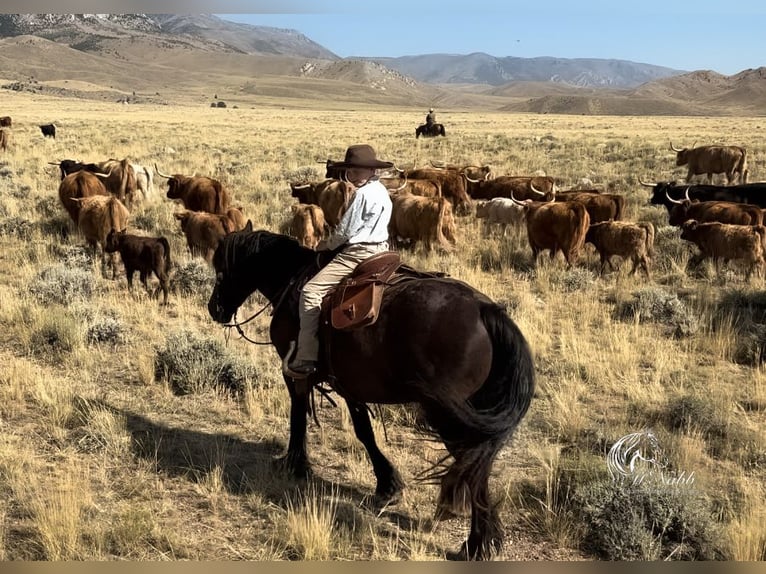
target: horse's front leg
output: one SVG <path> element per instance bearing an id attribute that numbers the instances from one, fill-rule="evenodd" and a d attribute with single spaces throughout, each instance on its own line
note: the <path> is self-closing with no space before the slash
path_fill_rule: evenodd
<path id="1" fill-rule="evenodd" d="M 364 445 L 370 458 L 377 481 L 377 485 L 375 493 L 376 503 L 381 506 L 398 502 L 405 483 L 396 469 L 379 449 L 376 443 L 368 411 L 363 403 L 354 402 L 346 400 L 352 420 L 356 436 Z"/>
<path id="2" fill-rule="evenodd" d="M 284 466 L 291 473 L 297 478 L 304 478 L 312 473 L 306 450 L 307 415 L 308 409 L 308 393 L 297 391 L 295 382 L 290 377 L 285 377 L 285 381 L 288 388 L 291 402 L 290 411 L 290 432 L 287 453 L 278 459 Z"/>

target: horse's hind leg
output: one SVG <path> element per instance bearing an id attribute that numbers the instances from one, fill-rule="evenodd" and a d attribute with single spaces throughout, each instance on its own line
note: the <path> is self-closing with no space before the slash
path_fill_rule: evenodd
<path id="1" fill-rule="evenodd" d="M 368 412 L 364 404 L 348 401 L 347 403 L 356 435 L 365 447 L 370 458 L 377 481 L 375 494 L 376 502 L 380 505 L 392 504 L 398 501 L 404 486 L 404 482 L 396 469 L 379 449 L 376 443 Z"/>
<path id="2" fill-rule="evenodd" d="M 453 473 L 454 479 L 453 487 L 455 492 L 462 492 L 461 485 L 469 492 L 471 509 L 470 532 L 467 540 L 458 552 L 448 554 L 448 559 L 469 560 L 487 560 L 502 547 L 503 535 L 501 524 L 495 508 L 490 502 L 489 493 L 489 475 L 498 448 L 492 441 L 471 447 L 462 449 L 454 454 L 455 461 L 448 474 Z"/>

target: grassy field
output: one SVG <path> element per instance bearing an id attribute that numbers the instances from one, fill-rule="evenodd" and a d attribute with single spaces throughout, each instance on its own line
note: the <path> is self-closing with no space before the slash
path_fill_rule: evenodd
<path id="1" fill-rule="evenodd" d="M 323 559 L 440 560 L 467 536 L 467 520 L 432 521 L 437 488 L 415 479 L 443 451 L 417 434 L 407 407 L 381 407 L 373 423 L 380 444 L 408 483 L 402 503 L 378 512 L 369 507 L 375 477 L 344 409 L 320 403 L 318 425 L 309 423 L 309 449 L 316 476 L 297 483 L 272 463 L 286 446 L 289 402 L 275 351 L 229 336 L 210 319 L 206 307 L 214 275 L 201 259 L 191 259 L 160 178 L 157 197 L 133 210 L 129 229 L 168 237 L 175 262 L 170 305 L 163 308 L 137 288 L 129 296 L 125 278 L 104 279 L 57 199 L 58 169 L 48 163 L 67 158 L 95 161 L 127 157 L 171 173 L 210 175 L 224 182 L 255 227 L 277 231 L 290 213 L 290 180 L 324 177 L 321 161 L 340 158 L 351 143 L 372 143 L 380 157 L 403 167 L 438 161 L 490 164 L 496 174 L 528 174 L 542 169 L 566 188 L 583 178 L 628 198 L 628 219 L 652 221 L 657 227 L 652 281 L 627 275 L 628 265 L 601 278 L 593 250 L 569 271 L 560 257 L 535 266 L 523 230 L 486 236 L 473 215 L 458 218 L 458 247 L 453 253 L 404 251 L 404 261 L 419 268 L 445 271 L 505 303 L 535 352 L 538 386 L 529 414 L 496 463 L 491 484 L 508 536 L 500 559 L 766 559 L 766 376 L 759 362 L 766 339 L 766 299 L 762 277 L 745 282 L 743 269 L 732 263 L 718 275 L 712 266 L 687 267 L 694 250 L 668 225 L 665 210 L 648 205 L 649 190 L 638 182 L 680 179 L 669 144 L 732 143 L 749 148 L 751 182 L 766 179 L 765 118 L 556 116 L 469 112 L 438 115 L 449 136 L 416 141 L 413 132 L 424 116 L 422 109 L 330 109 L 318 100 L 312 108 L 129 106 L 5 93 L 2 113 L 13 116 L 11 148 L 0 156 L 0 496 L 0 560 L 268 560 Z M 693 476 L 683 484 L 614 485 L 606 469 L 606 453 L 619 437 L 651 427 L 669 463 L 665 476 Z M 57 140 L 43 139 L 36 125 L 56 121 Z M 266 339 L 268 316 L 264 316 L 247 334 Z M 245 317 L 264 303 L 255 295 L 240 312 Z M 237 392 L 220 388 L 223 371 Z"/>

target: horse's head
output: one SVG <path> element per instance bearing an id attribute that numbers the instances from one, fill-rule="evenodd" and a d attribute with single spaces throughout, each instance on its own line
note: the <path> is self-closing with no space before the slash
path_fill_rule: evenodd
<path id="1" fill-rule="evenodd" d="M 212 263 L 216 272 L 216 281 L 208 303 L 208 310 L 212 318 L 219 323 L 226 323 L 254 291 L 258 290 L 274 303 L 284 291 L 286 287 L 317 255 L 314 251 L 303 247 L 293 238 L 263 230 L 253 231 L 252 222 L 248 221 L 245 227 L 240 231 L 227 234 L 220 242 L 213 256 Z"/>
<path id="2" fill-rule="evenodd" d="M 250 281 L 245 281 L 245 274 L 249 271 L 240 264 L 244 257 L 241 247 L 243 238 L 253 233 L 252 222 L 248 221 L 245 227 L 240 231 L 228 234 L 221 240 L 214 254 L 212 262 L 216 273 L 216 281 L 208 303 L 208 312 L 216 322 L 223 323 L 228 322 L 236 311 L 244 302 L 254 289 Z"/>

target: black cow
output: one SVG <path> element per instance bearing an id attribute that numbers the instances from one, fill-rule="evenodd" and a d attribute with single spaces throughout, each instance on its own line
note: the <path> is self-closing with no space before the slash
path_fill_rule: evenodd
<path id="1" fill-rule="evenodd" d="M 44 137 L 51 137 L 55 139 L 56 135 L 56 128 L 54 124 L 45 124 L 39 126 Z"/>
<path id="2" fill-rule="evenodd" d="M 689 199 L 703 201 L 720 201 L 752 204 L 766 209 L 766 182 L 724 186 L 702 184 L 698 185 L 678 184 L 674 181 L 651 183 L 641 182 L 642 185 L 652 188 L 652 195 L 649 202 L 654 205 L 664 205 L 669 213 L 675 205 L 672 201 L 668 199 L 667 195 L 676 200 L 685 199 L 687 188 Z"/>
<path id="3" fill-rule="evenodd" d="M 59 162 L 49 162 L 50 165 L 55 165 L 59 166 L 62 180 L 68 175 L 77 171 L 84 170 L 93 173 L 104 173 L 100 166 L 94 163 L 83 163 L 75 160 L 66 159 Z"/>
<path id="4" fill-rule="evenodd" d="M 0 118 L 0 127 L 11 127 L 12 125 L 12 118 L 9 116 L 3 116 L 1 117 Z"/>

